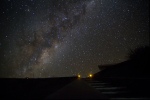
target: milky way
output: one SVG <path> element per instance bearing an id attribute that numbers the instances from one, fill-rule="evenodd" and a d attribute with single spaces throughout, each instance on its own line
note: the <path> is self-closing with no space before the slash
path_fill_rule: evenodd
<path id="1" fill-rule="evenodd" d="M 91 73 L 95 73 L 99 71 L 97 65 L 109 64 L 118 63 L 126 60 L 126 57 L 130 49 L 134 49 L 140 46 L 144 46 L 149 45 L 149 20 L 148 16 L 149 8 L 148 0 L 143 1 L 139 0 L 134 1 L 126 0 L 127 1 L 121 0 L 11 0 L 1 1 L 1 6 L 0 15 L 1 13 L 0 24 L 1 27 L 0 32 L 1 36 L 0 41 L 1 62 L 0 69 L 0 77 L 52 77 L 73 76 L 79 73 L 84 77 Z"/>

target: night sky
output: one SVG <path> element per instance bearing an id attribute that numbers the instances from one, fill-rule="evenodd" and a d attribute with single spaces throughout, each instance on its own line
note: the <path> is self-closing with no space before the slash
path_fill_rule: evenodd
<path id="1" fill-rule="evenodd" d="M 79 74 L 84 77 L 90 73 L 94 73 L 99 72 L 98 65 L 113 64 L 119 63 L 127 60 L 128 53 L 131 49 L 133 50 L 141 46 L 149 46 L 149 0 L 0 0 L 0 77 L 18 77 L 16 78 L 25 77 L 33 77 L 37 78 L 52 77 L 58 77 L 73 76 Z"/>

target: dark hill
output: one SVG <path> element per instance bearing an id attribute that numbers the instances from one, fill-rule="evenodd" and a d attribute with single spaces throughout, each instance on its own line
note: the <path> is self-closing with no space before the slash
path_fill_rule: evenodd
<path id="1" fill-rule="evenodd" d="M 150 78 L 150 72 L 149 67 L 150 65 L 149 60 L 150 52 L 149 54 L 150 50 L 149 47 L 142 47 L 140 48 L 139 48 L 135 50 L 130 52 L 129 55 L 129 60 L 126 61 L 118 64 L 113 65 L 99 66 L 100 70 L 101 70 L 101 67 L 104 68 L 103 70 L 99 72 L 94 75 L 96 77 L 94 78 L 103 77 L 122 77 L 137 78 Z"/>
<path id="2" fill-rule="evenodd" d="M 22 100 L 28 100 L 31 99 L 29 100 L 37 99 L 35 100 L 39 99 L 42 100 L 46 98 L 46 96 L 47 96 L 55 92 L 61 88 L 68 84 L 74 80 L 78 78 L 76 77 L 63 77 L 59 78 L 38 78 L 40 79 L 36 78 L 38 79 L 30 78 L 1 78 L 0 81 L 0 100 L 19 100 L 17 99 Z"/>

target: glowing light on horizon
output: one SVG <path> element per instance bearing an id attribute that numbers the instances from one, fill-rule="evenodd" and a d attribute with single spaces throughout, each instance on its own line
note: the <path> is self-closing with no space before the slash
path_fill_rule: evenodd
<path id="1" fill-rule="evenodd" d="M 94 76 L 91 74 L 89 74 L 89 77 L 92 78 Z"/>
<path id="2" fill-rule="evenodd" d="M 78 78 L 81 78 L 81 75 L 78 74 Z"/>

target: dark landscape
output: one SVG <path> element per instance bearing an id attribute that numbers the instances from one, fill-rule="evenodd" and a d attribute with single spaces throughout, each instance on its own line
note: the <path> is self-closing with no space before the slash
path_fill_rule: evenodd
<path id="1" fill-rule="evenodd" d="M 150 49 L 149 45 L 150 43 L 149 39 L 150 35 L 149 28 L 149 0 L 0 0 L 0 100 L 45 100 L 62 99 L 66 100 L 79 99 L 85 100 L 89 99 L 122 100 L 150 100 Z"/>
<path id="2" fill-rule="evenodd" d="M 62 77 L 64 78 L 46 78 L 41 79 L 35 78 L 36 79 L 30 78 L 10 78 L 12 79 L 8 78 L 4 78 L 0 79 L 0 92 L 1 90 L 0 98 L 1 100 L 4 99 L 2 100 L 10 99 L 19 100 L 17 99 L 23 100 L 36 99 L 40 99 L 42 100 L 46 98 L 46 96 L 47 96 L 55 92 L 67 84 L 71 82 L 76 79 L 78 78 L 74 77 L 70 77 L 66 78 Z"/>

